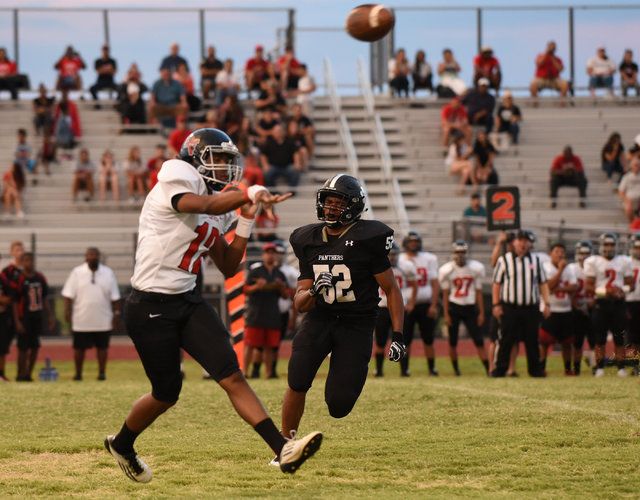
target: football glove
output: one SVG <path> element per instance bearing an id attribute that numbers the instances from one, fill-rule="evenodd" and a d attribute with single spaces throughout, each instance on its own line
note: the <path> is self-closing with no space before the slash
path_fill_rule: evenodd
<path id="1" fill-rule="evenodd" d="M 398 362 L 405 358 L 406 354 L 406 347 L 405 347 L 403 334 L 399 332 L 393 332 L 392 341 L 389 350 L 389 360 L 393 362 Z"/>
<path id="2" fill-rule="evenodd" d="M 315 280 L 313 286 L 309 290 L 309 295 L 314 296 L 322 293 L 328 288 L 332 286 L 332 274 L 328 272 L 319 273 Z"/>

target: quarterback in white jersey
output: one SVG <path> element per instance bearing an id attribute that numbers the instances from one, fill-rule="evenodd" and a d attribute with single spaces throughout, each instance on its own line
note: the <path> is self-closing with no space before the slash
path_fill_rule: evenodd
<path id="1" fill-rule="evenodd" d="M 624 332 L 626 328 L 626 309 L 624 299 L 625 293 L 631 291 L 633 278 L 630 260 L 626 256 L 616 255 L 617 236 L 612 233 L 603 233 L 599 238 L 600 243 L 599 250 L 600 255 L 591 256 L 585 260 L 584 265 L 587 292 L 594 293 L 596 298 L 593 313 L 594 336 L 596 364 L 594 375 L 599 377 L 604 375 L 605 346 L 607 337 L 607 331 L 611 331 L 614 340 L 616 360 L 618 367 L 618 376 L 627 376 L 624 366 L 625 351 L 624 344 Z"/>
<path id="2" fill-rule="evenodd" d="M 633 234 L 630 239 L 630 260 L 632 272 L 632 286 L 633 290 L 626 294 L 627 307 L 629 315 L 629 322 L 627 343 L 630 344 L 633 351 L 634 365 L 632 374 L 638 376 L 640 371 L 639 365 L 640 353 L 640 252 L 640 234 Z"/>
<path id="3" fill-rule="evenodd" d="M 292 195 L 272 195 L 262 186 L 218 192 L 241 177 L 241 170 L 238 166 L 239 152 L 229 137 L 218 129 L 198 129 L 186 138 L 180 151 L 180 159 L 166 161 L 160 171 L 157 183 L 145 201 L 140 218 L 139 238 L 131 293 L 125 302 L 124 321 L 152 385 L 151 392 L 142 396 L 134 405 L 118 434 L 106 436 L 105 445 L 128 478 L 138 482 L 148 482 L 153 478 L 150 469 L 137 455 L 133 447 L 135 439 L 158 417 L 177 402 L 182 384 L 180 365 L 180 348 L 184 349 L 215 379 L 226 392 L 240 416 L 249 423 L 281 458 L 280 467 L 283 472 L 293 472 L 318 449 L 323 435 L 316 432 L 301 439 L 288 441 L 282 436 L 242 374 L 228 332 L 212 306 L 203 300 L 195 286 L 201 260 L 207 254 L 226 277 L 235 274 L 243 256 L 253 223 L 253 218 L 261 203 L 269 209 L 271 204 L 283 201 Z M 233 216 L 232 212 L 239 208 L 240 215 L 234 238 L 229 245 L 223 236 Z"/>
<path id="4" fill-rule="evenodd" d="M 458 362 L 457 347 L 460 322 L 464 323 L 476 347 L 479 357 L 488 373 L 489 367 L 488 359 L 480 327 L 485 323 L 484 304 L 482 293 L 482 281 L 485 276 L 485 268 L 481 263 L 475 260 L 467 259 L 468 244 L 462 240 L 457 240 L 452 244 L 453 254 L 453 259 L 440 267 L 438 275 L 439 284 L 443 294 L 443 307 L 444 319 L 449 329 L 449 349 L 450 357 L 456 376 L 460 376 Z"/>
<path id="5" fill-rule="evenodd" d="M 412 311 L 406 314 L 404 325 L 404 332 L 405 342 L 408 347 L 412 340 L 416 323 L 418 324 L 428 364 L 429 375 L 437 377 L 438 373 L 435 368 L 434 333 L 438 311 L 439 286 L 438 281 L 438 266 L 437 257 L 433 254 L 422 250 L 422 238 L 416 231 L 410 231 L 404 238 L 402 244 L 404 252 L 400 256 L 400 261 L 408 260 L 415 265 L 418 277 L 418 286 L 416 304 Z M 400 362 L 408 365 L 408 356 Z"/>

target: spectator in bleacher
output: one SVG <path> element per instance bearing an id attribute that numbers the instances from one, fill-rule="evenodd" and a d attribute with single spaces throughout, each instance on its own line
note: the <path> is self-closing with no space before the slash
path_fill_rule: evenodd
<path id="1" fill-rule="evenodd" d="M 290 90 L 298 88 L 298 82 L 301 75 L 299 62 L 295 57 L 293 48 L 291 45 L 287 44 L 285 48 L 285 53 L 277 61 L 275 67 L 276 78 L 279 83 L 279 89 L 282 91 Z"/>
<path id="2" fill-rule="evenodd" d="M 136 63 L 132 63 L 129 68 L 125 77 L 122 83 L 118 87 L 118 101 L 122 102 L 127 100 L 127 96 L 128 86 L 131 83 L 138 85 L 140 95 L 142 95 L 149 90 L 147 86 L 142 81 L 142 76 Z"/>
<path id="3" fill-rule="evenodd" d="M 185 89 L 187 101 L 190 111 L 198 111 L 201 107 L 201 100 L 194 94 L 195 90 L 195 87 L 193 78 L 189 72 L 185 63 L 178 63 L 178 69 L 172 76 L 173 79 L 181 83 Z"/>
<path id="4" fill-rule="evenodd" d="M 53 67 L 59 71 L 58 78 L 56 84 L 56 90 L 82 90 L 82 82 L 79 71 L 86 68 L 86 65 L 79 54 L 70 44 L 62 56 Z"/>
<path id="5" fill-rule="evenodd" d="M 457 192 L 458 196 L 464 194 L 463 188 L 468 184 L 478 185 L 474 175 L 474 167 L 473 163 L 470 159 L 473 151 L 467 144 L 464 135 L 457 133 L 452 143 L 449 147 L 449 151 L 445 161 L 445 165 L 449 174 L 455 176 L 460 175 L 460 188 Z"/>
<path id="6" fill-rule="evenodd" d="M 470 144 L 471 140 L 472 131 L 469 123 L 466 109 L 462 106 L 460 97 L 456 96 L 451 99 L 449 103 L 443 106 L 441 112 L 442 146 L 448 149 L 450 137 L 453 133 L 462 135 L 467 143 Z"/>
<path id="7" fill-rule="evenodd" d="M 573 153 L 571 146 L 567 145 L 564 149 L 562 154 L 556 157 L 553 161 L 550 171 L 550 186 L 551 208 L 556 208 L 557 192 L 559 187 L 564 186 L 571 186 L 579 188 L 580 204 L 581 209 L 585 207 L 587 180 L 584 173 L 584 168 L 581 159 Z"/>
<path id="8" fill-rule="evenodd" d="M 535 98 L 540 90 L 547 88 L 558 90 L 561 94 L 562 98 L 565 98 L 569 89 L 569 82 L 559 77 L 560 73 L 564 68 L 562 60 L 555 54 L 556 49 L 556 45 L 554 41 L 548 41 L 545 52 L 538 55 L 535 60 L 536 68 L 535 76 L 531 82 L 530 86 L 531 96 Z"/>
<path id="9" fill-rule="evenodd" d="M 426 89 L 433 93 L 432 72 L 432 68 L 426 59 L 426 54 L 424 50 L 418 50 L 416 54 L 414 63 L 411 67 L 411 72 L 413 84 L 412 91 L 415 97 L 417 89 Z"/>
<path id="10" fill-rule="evenodd" d="M 0 90 L 5 90 L 9 91 L 12 100 L 18 100 L 18 93 L 17 68 L 16 64 L 7 57 L 6 48 L 0 48 Z"/>
<path id="11" fill-rule="evenodd" d="M 231 94 L 225 98 L 225 100 L 222 105 L 218 110 L 219 116 L 219 120 L 222 126 L 222 130 L 226 132 L 232 140 L 235 143 L 239 142 L 245 116 L 243 108 L 238 99 L 237 94 Z"/>
<path id="12" fill-rule="evenodd" d="M 72 185 L 72 190 L 73 202 L 77 201 L 77 195 L 79 190 L 84 189 L 88 190 L 88 196 L 84 198 L 86 202 L 91 201 L 94 195 L 94 188 L 93 175 L 96 169 L 94 163 L 89 157 L 89 151 L 84 147 L 79 154 L 79 158 L 74 171 L 74 179 Z"/>
<path id="13" fill-rule="evenodd" d="M 33 122 L 37 137 L 41 132 L 45 135 L 51 134 L 52 129 L 54 105 L 55 101 L 55 97 L 48 97 L 46 89 L 44 85 L 40 84 L 38 89 L 40 94 L 33 101 L 33 107 L 34 113 Z"/>
<path id="14" fill-rule="evenodd" d="M 587 62 L 586 70 L 589 77 L 589 89 L 592 97 L 595 97 L 595 88 L 607 88 L 612 98 L 614 96 L 613 81 L 613 76 L 617 69 L 615 64 L 606 54 L 605 46 L 597 46 L 596 55 L 591 57 Z"/>
<path id="15" fill-rule="evenodd" d="M 630 170 L 621 178 L 618 188 L 618 194 L 622 200 L 623 204 L 623 212 L 630 222 L 638 215 L 640 208 L 640 160 L 636 155 L 630 163 Z"/>
<path id="16" fill-rule="evenodd" d="M 498 184 L 498 175 L 493 164 L 497 151 L 488 139 L 487 134 L 483 131 L 479 131 L 476 136 L 476 140 L 474 144 L 473 152 L 475 163 L 474 176 L 478 184 L 489 184 L 494 185 Z"/>
<path id="17" fill-rule="evenodd" d="M 160 143 L 155 146 L 155 152 L 154 156 L 150 158 L 147 162 L 147 170 L 150 172 L 155 169 L 158 162 L 160 166 L 168 159 L 166 153 L 166 145 Z M 150 191 L 152 186 L 149 186 Z"/>
<path id="18" fill-rule="evenodd" d="M 178 116 L 176 119 L 176 128 L 171 133 L 168 138 L 167 147 L 168 145 L 168 153 L 170 158 L 178 156 L 181 148 L 185 140 L 192 132 L 188 125 L 186 116 Z"/>
<path id="19" fill-rule="evenodd" d="M 631 88 L 635 89 L 636 97 L 640 96 L 640 84 L 638 81 L 638 65 L 632 60 L 633 56 L 633 53 L 631 49 L 626 49 L 624 53 L 623 59 L 619 67 L 621 82 L 622 95 L 626 97 L 629 89 Z"/>
<path id="20" fill-rule="evenodd" d="M 90 91 L 94 100 L 98 99 L 97 91 L 108 89 L 118 92 L 118 87 L 115 81 L 114 77 L 117 70 L 117 63 L 110 55 L 109 50 L 109 46 L 105 44 L 102 47 L 102 53 L 101 57 L 95 60 L 94 67 L 98 75 L 96 83 L 90 87 Z"/>
<path id="21" fill-rule="evenodd" d="M 76 140 L 82 136 L 82 130 L 80 118 L 76 104 L 68 98 L 68 90 L 62 90 L 62 96 L 56 107 L 54 114 L 54 122 L 53 129 L 57 137 L 58 122 L 64 117 L 71 130 L 73 137 L 71 142 L 75 143 Z M 61 146 L 64 147 L 73 147 L 73 144 L 70 146 Z"/>
<path id="22" fill-rule="evenodd" d="M 466 106 L 469 119 L 469 123 L 473 126 L 479 125 L 484 127 L 486 132 L 490 133 L 493 128 L 494 122 L 493 114 L 495 106 L 495 97 L 488 92 L 490 82 L 487 78 L 483 77 L 478 79 L 476 88 L 470 89 L 462 98 L 462 103 Z"/>
<path id="23" fill-rule="evenodd" d="M 54 132 L 55 146 L 65 149 L 73 149 L 77 143 L 73 131 L 73 120 L 69 110 L 69 102 L 63 102 L 58 105 L 57 112 L 57 117 L 55 121 Z"/>
<path id="24" fill-rule="evenodd" d="M 216 83 L 216 77 L 218 73 L 223 67 L 223 63 L 215 57 L 215 47 L 211 45 L 207 47 L 207 56 L 203 58 L 200 64 L 201 83 L 203 96 L 203 99 L 209 99 L 209 93 L 214 90 L 215 93 Z"/>
<path id="25" fill-rule="evenodd" d="M 304 136 L 304 144 L 309 152 L 309 156 L 313 157 L 314 152 L 315 130 L 313 123 L 309 117 L 304 112 L 302 105 L 298 104 L 295 104 L 292 109 L 292 119 L 297 122 L 299 131 Z"/>
<path id="26" fill-rule="evenodd" d="M 481 203 L 481 197 L 479 193 L 473 192 L 470 198 L 470 205 L 463 210 L 462 217 L 468 221 L 470 229 L 470 234 L 472 242 L 481 242 L 485 240 L 483 234 L 486 227 L 486 208 Z"/>
<path id="27" fill-rule="evenodd" d="M 50 175 L 50 171 L 49 166 L 51 162 L 57 162 L 56 155 L 56 145 L 49 133 L 43 135 L 42 140 L 42 145 L 38 153 L 38 162 L 42 165 L 46 175 Z"/>
<path id="28" fill-rule="evenodd" d="M 313 93 L 316 89 L 316 85 L 312 76 L 308 74 L 307 65 L 302 63 L 299 68 L 300 76 L 297 89 L 294 93 L 296 97 L 296 103 L 301 106 L 305 114 L 308 115 L 312 114 Z"/>
<path id="29" fill-rule="evenodd" d="M 133 82 L 127 84 L 126 94 L 127 92 L 127 99 L 120 103 L 119 107 L 122 124 L 147 124 L 147 119 L 145 105 L 140 92 L 140 86 Z"/>
<path id="30" fill-rule="evenodd" d="M 152 88 L 148 108 L 148 119 L 150 123 L 156 123 L 163 118 L 170 117 L 176 117 L 179 115 L 185 115 L 188 111 L 188 107 L 185 90 L 182 84 L 172 78 L 170 70 L 167 67 L 160 70 L 160 79 L 155 82 Z"/>
<path id="31" fill-rule="evenodd" d="M 395 54 L 388 62 L 388 70 L 389 88 L 391 97 L 401 97 L 403 92 L 407 98 L 409 94 L 409 81 L 408 76 L 410 72 L 410 65 L 405 53 L 405 49 L 398 49 Z"/>
<path id="32" fill-rule="evenodd" d="M 37 162 L 33 156 L 33 150 L 31 146 L 27 141 L 27 134 L 26 129 L 21 128 L 17 130 L 17 143 L 14 154 L 14 158 L 21 166 L 24 172 L 31 172 L 36 173 L 37 169 Z"/>
<path id="33" fill-rule="evenodd" d="M 274 135 L 275 127 L 280 124 L 280 121 L 277 114 L 272 107 L 268 106 L 262 112 L 259 116 L 255 129 L 258 136 L 258 142 L 261 146 L 265 144 L 269 138 Z"/>
<path id="34" fill-rule="evenodd" d="M 261 159 L 261 163 L 263 171 L 265 186 L 275 186 L 277 181 L 280 177 L 284 177 L 290 187 L 294 187 L 298 185 L 300 178 L 301 167 L 300 156 L 295 142 L 286 136 L 285 131 L 282 125 L 276 124 L 273 128 L 273 135 L 269 136 L 262 150 Z"/>
<path id="35" fill-rule="evenodd" d="M 212 108 L 207 110 L 202 121 L 196 124 L 195 129 L 206 128 L 211 128 L 222 129 L 219 119 L 220 114 L 218 108 Z"/>
<path id="36" fill-rule="evenodd" d="M 504 94 L 503 102 L 500 105 L 496 114 L 496 128 L 498 133 L 506 133 L 509 135 L 510 139 L 513 144 L 518 144 L 518 140 L 520 128 L 519 123 L 522 119 L 520 108 L 513 103 L 512 93 L 507 90 Z"/>
<path id="37" fill-rule="evenodd" d="M 306 147 L 304 135 L 300 131 L 297 121 L 290 119 L 286 124 L 286 135 L 295 142 L 300 159 L 300 167 L 301 171 L 306 171 L 309 164 L 309 152 Z"/>
<path id="38" fill-rule="evenodd" d="M 271 79 L 275 80 L 274 72 L 272 64 L 268 60 L 263 57 L 263 45 L 256 45 L 255 50 L 254 57 L 248 59 L 245 65 L 245 74 L 247 89 L 249 93 L 253 90 L 260 90 L 260 82 L 264 79 Z"/>
<path id="39" fill-rule="evenodd" d="M 277 82 L 272 80 L 261 80 L 260 85 L 261 91 L 257 99 L 254 100 L 254 108 L 258 111 L 263 111 L 265 108 L 270 107 L 276 111 L 281 118 L 287 114 L 287 104 L 281 91 L 279 90 Z"/>
<path id="40" fill-rule="evenodd" d="M 109 150 L 105 150 L 102 156 L 100 169 L 99 172 L 99 193 L 100 201 L 106 201 L 106 191 L 110 189 L 112 192 L 114 201 L 119 201 L 119 175 L 118 177 L 119 166 L 113 157 L 113 153 Z"/>
<path id="41" fill-rule="evenodd" d="M 216 96 L 216 105 L 220 107 L 227 97 L 228 96 L 237 95 L 240 88 L 240 81 L 237 74 L 233 71 L 233 60 L 228 58 L 224 61 L 223 68 L 218 73 L 215 80 Z"/>
<path id="42" fill-rule="evenodd" d="M 476 55 L 473 62 L 474 70 L 473 83 L 478 88 L 480 79 L 487 79 L 489 82 L 489 87 L 495 89 L 497 96 L 499 92 L 501 83 L 501 71 L 499 61 L 493 54 L 493 49 L 488 45 L 483 45 L 481 48 L 480 54 Z"/>
<path id="43" fill-rule="evenodd" d="M 248 187 L 252 185 L 264 185 L 264 178 L 262 169 L 260 165 L 260 149 L 252 145 L 244 155 L 243 176 L 242 182 Z"/>
<path id="44" fill-rule="evenodd" d="M 151 166 L 149 170 L 148 178 L 149 186 L 149 191 L 151 191 L 158 182 L 158 175 L 164 161 L 158 158 L 153 158 Z"/>
<path id="45" fill-rule="evenodd" d="M 169 74 L 173 74 L 178 71 L 178 67 L 180 63 L 184 63 L 188 72 L 189 70 L 188 62 L 183 57 L 179 55 L 179 46 L 177 42 L 173 42 L 170 46 L 170 54 L 163 59 L 159 68 L 161 71 L 165 69 L 169 69 Z"/>
<path id="46" fill-rule="evenodd" d="M 10 168 L 3 174 L 3 189 L 2 196 L 5 208 L 5 218 L 9 218 L 14 210 L 16 218 L 24 218 L 24 213 L 22 209 L 22 205 L 21 194 L 26 184 L 24 171 L 19 162 L 13 161 Z"/>
<path id="47" fill-rule="evenodd" d="M 130 202 L 133 202 L 137 199 L 143 199 L 146 195 L 146 181 L 148 174 L 147 169 L 141 160 L 140 149 L 138 146 L 132 146 L 129 151 L 127 158 L 123 163 L 123 170 L 125 171 L 127 178 L 127 194 Z"/>
<path id="48" fill-rule="evenodd" d="M 437 70 L 440 80 L 437 90 L 439 98 L 448 97 L 461 96 L 466 92 L 467 86 L 459 76 L 461 69 L 459 64 L 455 58 L 451 49 L 445 48 L 442 53 L 443 57 L 443 61 L 439 62 Z"/>
<path id="49" fill-rule="evenodd" d="M 627 170 L 627 164 L 624 152 L 624 146 L 621 141 L 621 135 L 617 132 L 615 132 L 610 135 L 601 152 L 602 168 L 607 174 L 607 182 L 610 183 L 614 173 L 618 173 L 618 182 L 621 178 Z"/>

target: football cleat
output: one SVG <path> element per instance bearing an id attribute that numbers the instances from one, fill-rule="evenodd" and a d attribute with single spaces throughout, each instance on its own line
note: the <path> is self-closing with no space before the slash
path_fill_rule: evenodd
<path id="1" fill-rule="evenodd" d="M 625 369 L 624 368 L 620 368 L 617 372 L 617 376 L 622 377 L 627 377 L 628 375 Z"/>
<path id="2" fill-rule="evenodd" d="M 280 467 L 279 457 L 276 455 L 269 463 L 268 465 L 271 466 L 276 467 Z"/>
<path id="3" fill-rule="evenodd" d="M 295 473 L 303 463 L 315 453 L 319 449 L 323 437 L 321 432 L 315 431 L 296 441 L 294 432 L 292 432 L 293 438 L 287 441 L 281 450 L 279 464 L 283 473 Z"/>
<path id="4" fill-rule="evenodd" d="M 112 445 L 115 435 L 108 435 L 105 439 L 104 443 L 106 448 L 115 459 L 118 464 L 127 477 L 137 482 L 146 483 L 150 482 L 152 478 L 152 472 L 146 463 L 139 458 L 135 452 L 124 455 L 119 454 L 113 447 Z"/>
<path id="5" fill-rule="evenodd" d="M 596 370 L 595 368 L 594 375 L 596 377 L 603 377 L 605 374 L 605 372 L 603 368 L 597 368 Z"/>

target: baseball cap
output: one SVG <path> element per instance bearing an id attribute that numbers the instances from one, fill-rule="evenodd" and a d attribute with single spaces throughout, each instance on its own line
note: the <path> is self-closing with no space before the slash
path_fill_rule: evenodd
<path id="1" fill-rule="evenodd" d="M 255 50 L 257 51 L 259 50 L 263 50 L 263 46 L 260 44 L 259 44 L 255 46 Z"/>
<path id="2" fill-rule="evenodd" d="M 596 50 L 605 50 L 605 46 L 603 45 L 598 45 L 596 48 Z"/>
<path id="3" fill-rule="evenodd" d="M 488 79 L 483 77 L 478 80 L 478 86 L 486 86 L 488 87 L 490 83 Z"/>
<path id="4" fill-rule="evenodd" d="M 533 232 L 529 230 L 524 230 L 522 229 L 517 232 L 516 238 L 519 239 L 526 239 L 531 242 L 535 242 L 535 236 Z"/>
<path id="5" fill-rule="evenodd" d="M 281 243 L 277 243 L 276 245 L 275 243 L 276 251 L 276 252 L 280 254 L 284 254 L 286 253 L 286 249 L 284 245 Z"/>
<path id="6" fill-rule="evenodd" d="M 263 252 L 272 251 L 277 251 L 277 245 L 272 242 L 268 242 L 264 244 L 263 248 Z"/>
<path id="7" fill-rule="evenodd" d="M 484 45 L 481 47 L 481 51 L 482 53 L 487 52 L 493 52 L 492 47 L 488 45 Z"/>

